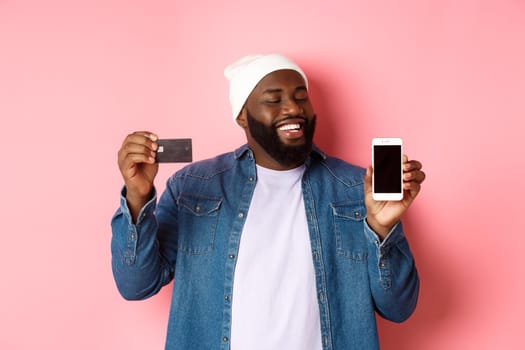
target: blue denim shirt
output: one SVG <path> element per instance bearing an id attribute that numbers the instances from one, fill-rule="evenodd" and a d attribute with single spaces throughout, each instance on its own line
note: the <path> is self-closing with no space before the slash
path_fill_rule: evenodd
<path id="1" fill-rule="evenodd" d="M 164 285 L 174 280 L 172 303 L 169 317 L 166 349 L 173 350 L 189 349 L 196 350 L 229 349 L 232 312 L 232 294 L 236 261 L 241 235 L 257 179 L 256 167 L 252 151 L 245 145 L 235 151 L 207 160 L 194 163 L 182 169 L 169 178 L 166 189 L 156 205 L 156 195 L 142 208 L 136 223 L 132 222 L 123 191 L 120 206 L 112 220 L 112 268 L 118 289 L 124 298 L 134 300 L 147 298 L 157 293 Z M 395 226 L 382 243 L 366 222 L 363 181 L 365 170 L 324 154 L 315 147 L 306 162 L 302 186 L 315 272 L 323 350 L 379 349 L 375 313 L 395 322 L 401 322 L 410 316 L 416 306 L 419 289 L 419 281 L 413 258 L 400 223 Z"/>

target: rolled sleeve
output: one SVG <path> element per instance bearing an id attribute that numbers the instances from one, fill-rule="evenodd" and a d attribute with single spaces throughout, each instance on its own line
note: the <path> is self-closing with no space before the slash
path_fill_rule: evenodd
<path id="1" fill-rule="evenodd" d="M 136 260 L 138 236 L 139 228 L 148 216 L 153 217 L 156 205 L 157 194 L 155 188 L 152 197 L 144 206 L 140 211 L 135 224 L 133 222 L 126 198 L 126 188 L 123 186 L 120 196 L 120 206 L 112 219 L 112 230 L 113 234 L 112 241 L 112 253 L 120 252 L 123 262 L 128 265 L 134 264 Z M 148 231 L 141 233 L 141 235 L 147 235 Z"/>
<path id="2" fill-rule="evenodd" d="M 136 222 L 134 225 L 126 200 L 126 191 L 123 187 L 120 197 L 120 205 L 113 217 L 111 222 L 112 232 L 111 250 L 113 275 L 120 293 L 125 299 L 143 299 L 156 294 L 169 279 L 168 274 L 164 271 L 156 242 L 158 225 L 155 216 L 157 194 L 155 189 L 151 198 L 140 211 Z"/>
<path id="3" fill-rule="evenodd" d="M 364 230 L 369 242 L 369 269 L 372 292 L 378 313 L 383 317 L 395 322 L 401 322 L 408 318 L 414 310 L 417 303 L 419 291 L 419 280 L 414 260 L 404 233 L 402 223 L 398 222 L 391 230 L 382 242 L 379 237 L 368 225 L 365 220 Z"/>

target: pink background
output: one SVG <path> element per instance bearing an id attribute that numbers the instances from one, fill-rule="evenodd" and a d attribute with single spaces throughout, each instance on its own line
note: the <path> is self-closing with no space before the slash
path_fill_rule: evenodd
<path id="1" fill-rule="evenodd" d="M 0 174 L 1 207 L 0 300 L 0 349 L 163 349 L 171 286 L 152 299 L 141 302 L 126 302 L 118 295 L 110 272 L 110 219 L 117 206 L 122 183 L 115 156 L 124 136 L 134 130 L 151 129 L 163 137 L 192 137 L 196 161 L 232 149 L 244 142 L 244 134 L 231 122 L 223 67 L 243 54 L 281 52 L 295 59 L 311 77 L 311 89 L 320 123 L 316 143 L 330 153 L 365 166 L 369 163 L 372 136 L 399 136 L 405 139 L 406 154 L 423 162 L 428 176 L 421 194 L 404 220 L 422 279 L 421 299 L 412 319 L 399 325 L 380 320 L 381 349 L 521 349 L 525 346 L 521 316 L 525 311 L 525 266 L 523 262 L 524 162 L 522 141 L 525 115 L 525 1 L 516 0 L 397 0 L 383 1 L 271 0 L 249 4 L 245 1 L 79 0 L 18 1 L 0 0 L 0 98 L 2 170 Z M 162 191 L 167 176 L 181 165 L 163 165 L 157 180 Z"/>

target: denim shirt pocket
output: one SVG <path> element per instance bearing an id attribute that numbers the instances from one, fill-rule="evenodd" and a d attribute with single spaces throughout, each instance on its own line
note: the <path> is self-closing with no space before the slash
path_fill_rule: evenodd
<path id="1" fill-rule="evenodd" d="M 217 225 L 222 199 L 218 198 L 200 196 L 184 193 L 178 197 L 179 213 L 179 227 L 178 250 L 190 255 L 197 254 L 208 254 L 213 252 Z"/>
<path id="2" fill-rule="evenodd" d="M 366 216 L 366 209 L 363 201 L 348 201 L 344 202 L 332 203 L 331 206 L 333 215 L 337 254 L 349 259 L 360 261 L 367 261 L 367 251 L 366 238 L 364 234 L 364 220 Z"/>

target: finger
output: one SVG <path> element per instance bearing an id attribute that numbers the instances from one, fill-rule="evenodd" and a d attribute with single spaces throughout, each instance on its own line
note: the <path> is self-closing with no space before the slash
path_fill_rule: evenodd
<path id="1" fill-rule="evenodd" d="M 425 180 L 426 176 L 426 175 L 423 171 L 417 170 L 416 171 L 404 172 L 403 176 L 403 180 L 404 182 L 413 181 L 420 183 L 421 183 Z"/>
<path id="2" fill-rule="evenodd" d="M 154 142 L 158 140 L 158 135 L 149 131 L 137 131 L 132 134 L 133 135 L 138 135 L 143 136 L 149 139 Z"/>
<path id="3" fill-rule="evenodd" d="M 416 180 L 420 185 L 426 178 L 426 173 L 422 171 L 418 171 L 417 175 L 416 176 Z"/>
<path id="4" fill-rule="evenodd" d="M 413 181 L 409 182 L 404 182 L 403 185 L 403 189 L 406 193 L 408 191 L 412 199 L 416 197 L 419 192 L 421 188 L 421 187 L 420 183 Z"/>
<path id="5" fill-rule="evenodd" d="M 144 145 L 133 143 L 126 143 L 119 151 L 118 156 L 118 160 L 119 166 L 122 170 L 131 168 L 138 163 L 149 163 L 151 164 L 155 162 L 155 151 L 151 150 L 151 149 Z"/>
<path id="6" fill-rule="evenodd" d="M 410 160 L 412 161 L 408 161 L 403 164 L 403 170 L 406 172 L 411 171 L 418 170 L 422 169 L 422 163 L 416 160 Z"/>
<path id="7" fill-rule="evenodd" d="M 158 148 L 158 144 L 156 143 L 157 137 L 156 135 L 151 133 L 145 132 L 136 132 L 127 136 L 124 141 L 119 152 L 121 152 L 125 155 L 130 152 L 138 152 L 135 146 L 146 147 L 150 151 L 155 152 Z"/>
<path id="8" fill-rule="evenodd" d="M 137 166 L 141 164 L 155 164 L 155 157 L 150 156 L 145 154 L 136 153 L 132 153 L 125 156 L 119 163 L 120 168 L 122 173 L 126 173 L 130 171 L 133 172 L 135 171 Z"/>
<path id="9" fill-rule="evenodd" d="M 152 149 L 152 150 L 156 150 L 157 146 L 156 141 L 158 140 L 158 136 L 156 134 L 146 131 L 139 131 L 128 135 L 123 142 L 122 146 L 123 148 L 126 144 L 133 143 L 138 144 L 145 145 Z"/>
<path id="10" fill-rule="evenodd" d="M 123 148 L 124 157 L 130 154 L 141 154 L 146 156 L 155 158 L 156 154 L 156 152 L 146 145 L 137 144 L 133 143 L 127 143 Z"/>

